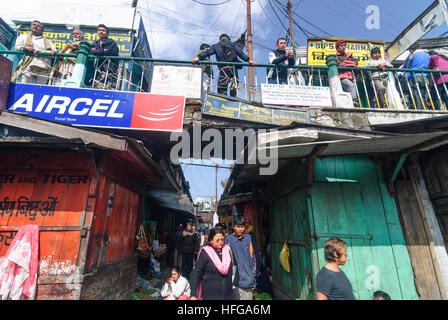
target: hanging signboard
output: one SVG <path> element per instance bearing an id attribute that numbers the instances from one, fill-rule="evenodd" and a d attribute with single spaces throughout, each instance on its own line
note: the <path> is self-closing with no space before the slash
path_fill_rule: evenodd
<path id="1" fill-rule="evenodd" d="M 337 53 L 335 44 L 339 40 L 347 40 L 346 51 L 352 53 L 358 60 L 358 66 L 363 67 L 365 63 L 370 57 L 370 50 L 376 47 L 380 48 L 382 58 L 384 58 L 384 42 L 376 40 L 371 40 L 335 38 L 308 38 L 307 43 L 307 65 L 326 66 L 326 56 Z"/>
<path id="2" fill-rule="evenodd" d="M 12 48 L 15 36 L 15 32 L 4 20 L 0 18 L 0 48 L 4 47 L 2 48 L 9 50 Z"/>
<path id="3" fill-rule="evenodd" d="M 146 30 L 142 19 L 141 18 L 137 35 L 137 41 L 134 48 L 133 56 L 140 58 L 152 58 L 152 54 L 147 37 Z M 144 69 L 144 77 L 147 83 L 150 84 L 151 72 L 152 67 L 150 62 L 142 62 Z"/>
<path id="4" fill-rule="evenodd" d="M 9 88 L 10 84 L 10 80 L 12 69 L 12 62 L 8 59 L 2 56 L 0 56 L 0 111 L 1 111 L 5 110 L 7 102 Z"/>
<path id="5" fill-rule="evenodd" d="M 141 130 L 170 131 L 180 132 L 183 128 L 183 119 L 185 103 L 185 96 L 159 95 L 155 94 L 85 89 L 81 88 L 68 88 L 39 85 L 11 83 L 9 91 L 7 110 L 16 112 L 25 113 L 30 116 L 48 120 L 71 124 L 77 126 L 113 128 Z"/>
<path id="6" fill-rule="evenodd" d="M 309 123 L 309 111 L 307 110 L 290 109 L 282 107 L 276 107 L 268 108 L 245 102 L 238 100 L 229 99 L 229 98 L 221 95 L 211 94 L 207 94 L 202 107 L 202 113 L 204 114 L 222 117 L 255 122 L 277 125 L 285 126 L 289 125 L 293 122 Z"/>
<path id="7" fill-rule="evenodd" d="M 150 92 L 156 94 L 181 95 L 185 95 L 186 98 L 193 99 L 201 99 L 202 95 L 202 68 L 200 67 L 166 65 L 154 64 L 152 77 L 151 88 Z"/>
<path id="8" fill-rule="evenodd" d="M 309 86 L 272 84 L 261 84 L 262 103 L 267 104 L 297 106 L 302 106 L 331 107 L 332 105 L 332 101 L 329 87 Z"/>

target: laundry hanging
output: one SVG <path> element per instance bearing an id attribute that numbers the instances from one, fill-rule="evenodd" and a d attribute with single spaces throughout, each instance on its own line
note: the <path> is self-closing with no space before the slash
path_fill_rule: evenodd
<path id="1" fill-rule="evenodd" d="M 20 228 L 13 240 L 5 256 L 0 261 L 0 298 L 3 300 L 33 300 L 35 297 L 38 272 L 39 226 L 35 225 L 25 225 Z"/>

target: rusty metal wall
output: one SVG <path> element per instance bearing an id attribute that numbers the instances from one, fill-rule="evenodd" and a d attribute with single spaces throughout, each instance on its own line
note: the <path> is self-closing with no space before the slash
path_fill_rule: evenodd
<path id="1" fill-rule="evenodd" d="M 76 297 L 76 290 L 55 289 L 54 285 L 71 277 L 76 277 L 80 266 L 78 261 L 80 244 L 82 237 L 90 179 L 87 167 L 87 157 L 79 153 L 65 152 L 58 153 L 42 152 L 4 152 L 0 156 L 0 257 L 5 255 L 15 234 L 21 226 L 29 224 L 38 225 L 40 230 L 39 241 L 39 272 L 38 285 L 43 287 L 38 289 L 37 298 L 55 299 L 63 297 Z"/>

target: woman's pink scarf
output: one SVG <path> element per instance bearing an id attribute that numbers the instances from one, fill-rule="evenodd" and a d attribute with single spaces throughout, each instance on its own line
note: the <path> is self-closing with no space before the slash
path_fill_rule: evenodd
<path id="1" fill-rule="evenodd" d="M 221 275 L 225 275 L 229 272 L 229 268 L 232 260 L 230 254 L 230 247 L 226 244 L 225 244 L 222 249 L 222 261 L 219 257 L 215 250 L 211 246 L 207 245 L 201 248 L 201 249 L 198 254 L 198 258 L 199 258 L 201 251 L 204 250 L 208 255 Z M 202 292 L 202 281 L 200 281 L 198 289 L 198 299 L 201 300 Z"/>

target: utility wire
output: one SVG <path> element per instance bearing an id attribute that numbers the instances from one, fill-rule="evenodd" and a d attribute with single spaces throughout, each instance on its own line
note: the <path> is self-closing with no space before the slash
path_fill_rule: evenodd
<path id="1" fill-rule="evenodd" d="M 191 0 L 194 2 L 198 3 L 202 5 L 212 6 L 216 6 L 224 4 L 229 2 L 232 0 L 227 0 L 220 3 L 212 4 L 214 3 L 205 3 L 195 0 Z"/>
<path id="2" fill-rule="evenodd" d="M 279 30 L 282 32 L 288 32 L 286 31 L 288 30 L 283 28 L 283 30 L 277 25 L 272 21 L 266 13 L 264 8 L 260 0 L 258 0 L 258 2 L 262 10 L 262 12 L 264 15 L 272 24 L 273 25 Z"/>
<path id="3" fill-rule="evenodd" d="M 293 11 L 293 15 L 295 15 L 313 27 L 318 30 L 330 36 L 334 36 L 333 35 L 315 25 L 309 21 L 298 14 L 294 12 Z M 280 8 L 283 8 L 287 13 L 287 7 L 283 4 L 277 0 L 274 0 Z M 312 34 L 310 31 L 309 31 L 298 25 L 297 21 L 296 24 L 300 29 L 301 27 L 301 31 L 305 30 L 308 33 Z M 292 19 L 294 23 L 294 21 L 296 20 Z M 285 16 L 289 18 L 287 15 Z M 313 34 L 315 36 L 317 35 L 315 35 Z"/>

